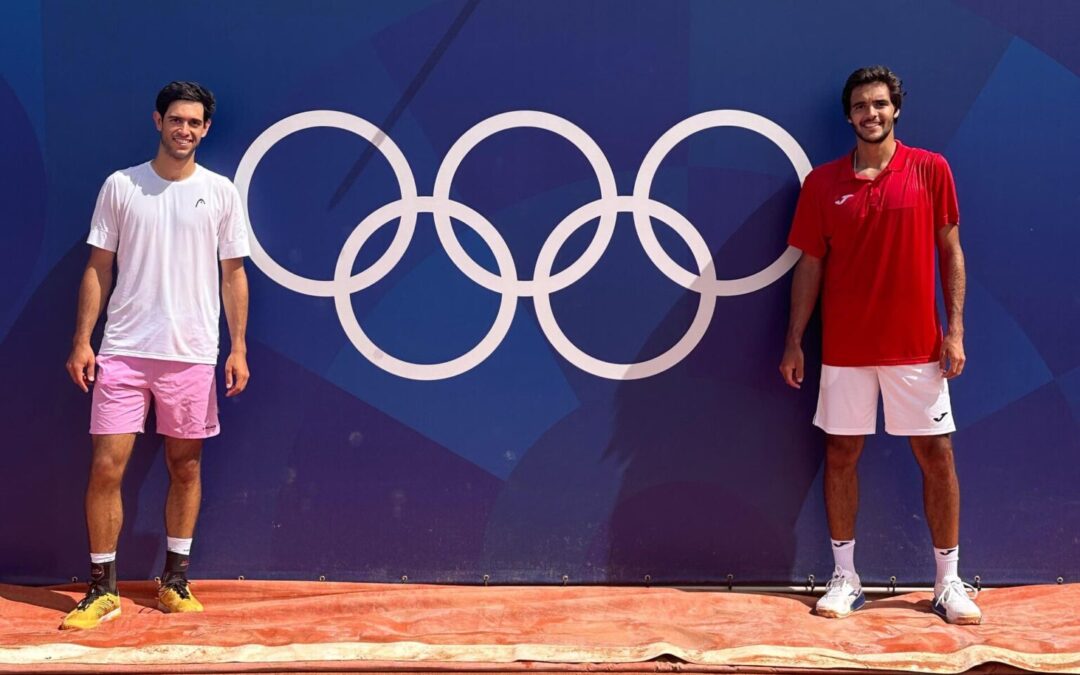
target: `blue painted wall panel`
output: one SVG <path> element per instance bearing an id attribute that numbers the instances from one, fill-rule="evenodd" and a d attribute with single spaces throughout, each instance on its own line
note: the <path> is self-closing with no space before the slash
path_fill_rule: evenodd
<path id="1" fill-rule="evenodd" d="M 402 152 L 420 195 L 432 195 L 442 161 L 470 127 L 508 111 L 531 110 L 561 117 L 594 141 L 589 153 L 549 130 L 516 127 L 481 140 L 462 158 L 448 194 L 492 223 L 454 222 L 463 250 L 492 275 L 508 253 L 521 280 L 532 279 L 541 251 L 562 220 L 609 189 L 630 196 L 647 151 L 667 130 L 701 112 L 731 108 L 771 119 L 816 166 L 853 145 L 837 99 L 844 77 L 857 66 L 883 61 L 901 72 L 908 92 L 899 138 L 946 154 L 957 177 L 968 266 L 967 371 L 953 386 L 963 504 L 962 572 L 988 583 L 1046 582 L 1080 577 L 1080 285 L 1077 168 L 1066 159 L 1080 152 L 1077 10 L 1070 2 L 898 2 L 855 9 L 849 2 L 450 1 L 189 3 L 180 22 L 173 8 L 151 3 L 20 2 L 0 9 L 0 116 L 4 127 L 1 244 L 10 256 L 0 271 L 0 368 L 9 384 L 0 411 L 14 489 L 0 491 L 0 580 L 54 583 L 86 570 L 82 502 L 88 459 L 88 398 L 72 388 L 61 368 L 69 347 L 89 215 L 100 184 L 111 171 L 143 161 L 153 153 L 152 97 L 170 79 L 198 79 L 216 91 L 220 107 L 198 159 L 231 177 L 257 137 L 281 119 L 310 110 L 342 111 L 378 125 Z M 195 576 L 468 582 L 561 583 L 683 582 L 794 583 L 832 567 L 821 496 L 822 438 L 810 425 L 819 367 L 811 364 L 803 392 L 790 392 L 777 375 L 791 280 L 785 273 L 755 292 L 720 297 L 694 348 L 641 380 L 600 377 L 563 355 L 527 292 L 513 301 L 514 317 L 492 352 L 454 377 L 425 381 L 388 371 L 347 336 L 332 298 L 295 293 L 256 259 L 248 265 L 252 291 L 249 392 L 222 404 L 223 435 L 206 444 L 203 511 L 195 548 Z M 652 220 L 659 245 L 676 264 L 693 271 L 695 249 L 703 247 L 718 278 L 753 275 L 782 254 L 800 174 L 777 144 L 750 128 L 705 129 L 677 143 L 659 164 L 650 196 L 683 216 L 700 236 L 697 245 L 671 223 Z M 254 231 L 272 259 L 299 276 L 330 281 L 343 246 L 366 216 L 402 195 L 391 164 L 365 140 L 340 129 L 308 129 L 284 138 L 267 153 L 250 181 L 249 213 Z M 586 274 L 551 293 L 552 312 L 567 340 L 595 359 L 625 363 L 661 357 L 690 330 L 703 296 L 674 282 L 654 264 L 626 212 L 613 214 L 611 240 Z M 406 251 L 387 274 L 349 299 L 358 323 L 384 353 L 424 366 L 471 351 L 491 328 L 504 297 L 460 269 L 425 211 Z M 862 463 L 859 565 L 865 581 L 919 583 L 933 578 L 917 468 L 903 439 L 872 437 Z M 119 545 L 123 578 L 156 575 L 163 558 L 162 506 L 167 483 L 156 436 L 141 437 L 125 482 L 126 525 Z M 607 224 L 585 222 L 554 255 L 554 273 L 569 268 Z M 399 224 L 393 219 L 372 234 L 351 269 L 365 270 L 388 249 Z M 819 337 L 810 336 L 807 353 L 818 359 Z"/>

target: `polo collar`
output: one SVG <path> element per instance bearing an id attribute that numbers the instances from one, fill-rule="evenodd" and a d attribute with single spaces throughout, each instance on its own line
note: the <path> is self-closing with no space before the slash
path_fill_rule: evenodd
<path id="1" fill-rule="evenodd" d="M 879 176 L 896 171 L 902 171 L 906 165 L 910 149 L 897 139 L 896 142 L 896 149 L 893 156 L 888 164 Z M 852 161 L 847 162 L 846 166 L 847 170 L 846 172 L 848 180 L 866 180 L 856 178 L 853 163 L 855 150 L 853 149 L 849 156 Z"/>

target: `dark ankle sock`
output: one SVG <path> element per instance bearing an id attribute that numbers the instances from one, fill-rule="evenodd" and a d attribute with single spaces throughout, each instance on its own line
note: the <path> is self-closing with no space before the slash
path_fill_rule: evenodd
<path id="1" fill-rule="evenodd" d="M 164 585 L 174 580 L 181 579 L 186 581 L 189 564 L 189 556 L 171 551 L 167 551 L 167 555 L 164 570 L 160 581 Z"/>
<path id="2" fill-rule="evenodd" d="M 91 563 L 90 579 L 92 584 L 109 593 L 117 594 L 117 581 L 116 560 L 104 563 Z"/>

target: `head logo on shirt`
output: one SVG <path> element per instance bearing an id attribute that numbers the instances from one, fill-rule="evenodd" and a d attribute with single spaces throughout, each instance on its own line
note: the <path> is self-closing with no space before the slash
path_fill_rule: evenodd
<path id="1" fill-rule="evenodd" d="M 200 204 L 204 204 L 206 203 L 204 199 L 200 198 L 201 199 L 198 199 L 195 205 L 196 209 Z"/>

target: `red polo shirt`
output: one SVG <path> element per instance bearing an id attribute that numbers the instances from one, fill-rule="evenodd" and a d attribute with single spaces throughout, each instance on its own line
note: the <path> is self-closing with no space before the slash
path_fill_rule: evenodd
<path id="1" fill-rule="evenodd" d="M 942 336 L 936 305 L 935 233 L 944 225 L 960 223 L 956 192 L 950 168 L 942 155 L 899 144 L 888 166 L 873 181 L 855 177 L 851 153 L 813 170 L 804 181 L 788 242 L 811 256 L 824 258 L 824 277 L 822 293 L 823 363 L 834 366 L 866 366 L 926 363 L 939 359 Z"/>

